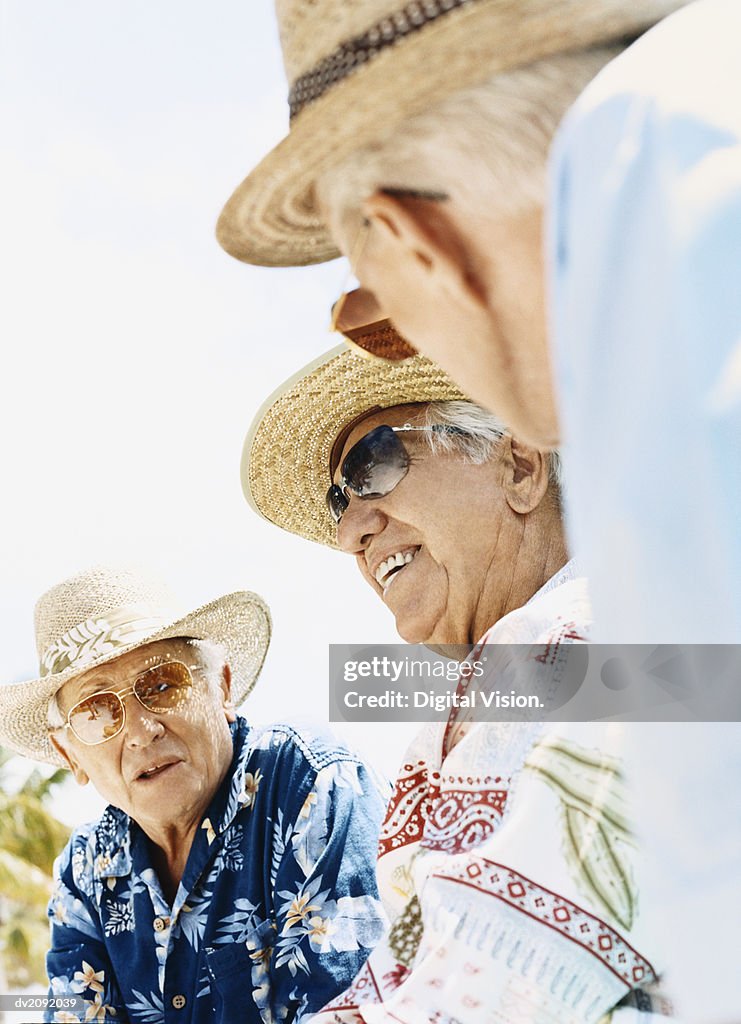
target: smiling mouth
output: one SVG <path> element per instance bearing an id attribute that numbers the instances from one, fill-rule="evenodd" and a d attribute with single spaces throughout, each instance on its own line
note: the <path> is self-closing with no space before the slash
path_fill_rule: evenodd
<path id="1" fill-rule="evenodd" d="M 391 555 L 378 566 L 375 572 L 375 579 L 385 594 L 392 580 L 411 563 L 419 551 L 421 547 L 416 547 L 399 551 Z"/>

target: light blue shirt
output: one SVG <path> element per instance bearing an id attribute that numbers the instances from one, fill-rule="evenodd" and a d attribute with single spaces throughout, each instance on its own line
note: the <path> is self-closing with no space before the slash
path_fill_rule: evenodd
<path id="1" fill-rule="evenodd" d="M 594 641 L 656 643 L 741 642 L 741 4 L 734 0 L 700 0 L 662 22 L 606 68 L 587 88 L 563 122 L 552 153 L 549 243 L 552 330 L 558 395 L 565 439 L 567 517 L 571 543 L 583 562 L 594 600 Z M 640 882 L 645 913 L 654 921 L 668 967 L 666 982 L 682 1020 L 710 1022 L 736 1019 L 741 1002 L 738 963 L 741 935 L 741 726 L 737 723 L 668 723 L 643 729 L 635 722 L 627 731 L 626 765 L 637 787 L 637 826 L 646 858 Z"/>
<path id="2" fill-rule="evenodd" d="M 598 75 L 565 118 L 552 154 L 549 247 L 552 327 L 560 413 L 563 422 L 569 538 L 590 579 L 595 615 L 594 640 L 609 642 L 741 642 L 741 5 L 733 0 L 704 0 L 681 10 L 648 33 Z"/>

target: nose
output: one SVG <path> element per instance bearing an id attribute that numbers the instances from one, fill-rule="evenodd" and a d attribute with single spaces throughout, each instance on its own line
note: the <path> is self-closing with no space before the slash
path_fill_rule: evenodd
<path id="1" fill-rule="evenodd" d="M 124 697 L 125 722 L 123 731 L 126 745 L 130 747 L 145 747 L 163 735 L 165 731 L 163 716 L 147 709 L 136 697 L 132 691 Z"/>
<path id="2" fill-rule="evenodd" d="M 337 528 L 337 543 L 339 548 L 346 553 L 357 555 L 365 551 L 372 539 L 384 529 L 387 523 L 387 516 L 378 506 L 377 499 L 363 500 L 352 494 L 348 505 Z"/>

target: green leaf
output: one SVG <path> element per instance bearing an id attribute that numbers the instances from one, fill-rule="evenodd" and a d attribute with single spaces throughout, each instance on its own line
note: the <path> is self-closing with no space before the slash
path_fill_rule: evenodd
<path id="1" fill-rule="evenodd" d="M 565 811 L 569 843 L 567 857 L 575 868 L 581 872 L 594 900 L 628 931 L 633 927 L 636 908 L 636 895 L 625 850 L 615 843 L 613 834 L 594 818 L 575 808 L 569 808 Z"/>
<path id="2" fill-rule="evenodd" d="M 70 830 L 45 807 L 53 791 L 67 776 L 66 770 L 58 770 L 47 775 L 35 768 L 30 769 L 18 787 L 15 772 L 9 786 L 10 769 L 24 763 L 10 751 L 0 748 L 0 977 L 4 973 L 9 983 L 16 988 L 45 983 L 45 955 L 48 948 L 49 930 L 46 909 L 52 886 L 52 862 L 68 840 Z"/>
<path id="3" fill-rule="evenodd" d="M 613 758 L 560 739 L 550 737 L 535 746 L 528 756 L 525 767 L 554 789 L 559 798 L 564 824 L 564 853 L 572 877 L 580 889 L 615 921 L 628 930 L 633 926 L 637 903 L 637 893 L 630 867 L 629 849 L 634 843 L 628 812 L 628 799 L 620 762 Z"/>
<path id="4" fill-rule="evenodd" d="M 0 895 L 12 903 L 38 908 L 45 912 L 52 888 L 52 879 L 38 868 L 8 851 L 0 848 Z"/>
<path id="5" fill-rule="evenodd" d="M 31 916 L 19 913 L 15 914 L 0 927 L 0 942 L 6 979 L 13 988 L 25 988 L 33 984 L 46 985 L 45 956 L 49 946 L 49 932 L 48 921 L 45 915 Z"/>
<path id="6" fill-rule="evenodd" d="M 0 847 L 37 866 L 48 874 L 52 874 L 53 862 L 69 838 L 69 829 L 49 813 L 38 800 L 25 794 L 20 793 L 9 797 L 0 794 Z"/>

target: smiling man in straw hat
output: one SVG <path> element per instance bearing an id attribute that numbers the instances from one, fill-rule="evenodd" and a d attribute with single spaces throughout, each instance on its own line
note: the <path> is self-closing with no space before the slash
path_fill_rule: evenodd
<path id="1" fill-rule="evenodd" d="M 614 1024 L 667 1005 L 655 988 L 662 951 L 639 909 L 634 872 L 637 859 L 621 762 L 623 735 L 618 725 L 475 721 L 453 709 L 448 720 L 422 729 L 406 754 L 381 832 L 378 883 L 393 925 L 349 990 L 330 1003 L 321 1017 L 328 1022 L 421 1022 L 554 1021 L 566 1024 L 594 1024 L 612 1009 Z M 353 555 L 363 579 L 389 608 L 403 639 L 440 646 L 476 644 L 469 663 L 486 667 L 484 677 L 461 673 L 458 692 L 498 685 L 512 645 L 536 645 L 547 665 L 546 691 L 556 680 L 574 643 L 586 640 L 590 615 L 584 582 L 566 552 L 560 508 L 559 459 L 513 439 L 497 419 L 469 401 L 440 369 L 426 359 L 371 364 L 342 346 L 314 361 L 269 398 L 252 425 L 245 445 L 241 480 L 248 500 L 260 514 L 280 527 Z"/>
<path id="2" fill-rule="evenodd" d="M 707 0 L 687 6 L 678 0 L 280 0 L 276 4 L 290 89 L 291 133 L 233 193 L 217 229 L 224 248 L 242 260 L 273 265 L 315 263 L 343 251 L 383 309 L 418 348 L 439 362 L 475 398 L 496 411 L 525 439 L 551 446 L 560 438 L 567 453 L 567 518 L 572 544 L 588 573 L 595 612 L 595 639 L 633 643 L 741 641 L 741 540 L 736 511 L 741 503 L 740 291 L 735 270 L 741 262 L 741 68 L 738 57 L 741 7 L 735 0 Z M 739 736 L 698 729 L 689 745 L 669 730 L 632 760 L 646 781 L 642 823 L 664 899 L 665 936 L 675 947 L 681 1010 L 700 1020 L 732 1018 L 741 1002 L 733 953 L 741 943 L 741 925 L 719 937 L 715 907 L 727 906 L 729 920 L 741 921 L 741 789 L 729 808 L 724 781 L 739 774 Z M 688 823 L 680 792 L 701 791 L 704 820 L 695 833 L 723 835 L 725 854 L 713 872 L 700 856 L 682 867 L 667 853 Z M 550 224 L 542 257 L 543 207 L 548 194 Z M 555 402 L 549 364 L 552 358 L 558 395 Z"/>
<path id="3" fill-rule="evenodd" d="M 383 801 L 361 763 L 346 750 L 283 725 L 253 730 L 235 710 L 255 685 L 271 637 L 268 609 L 255 593 L 233 592 L 187 614 L 163 585 L 131 570 L 96 568 L 59 584 L 40 599 L 35 612 L 41 678 L 0 688 L 0 742 L 29 757 L 66 765 L 81 786 L 90 781 L 110 804 L 99 821 L 76 830 L 58 862 L 56 886 L 51 900 L 52 944 L 46 963 L 59 1020 L 277 1021 L 300 1018 L 318 1008 L 350 983 L 384 928 L 372 870 Z"/>

